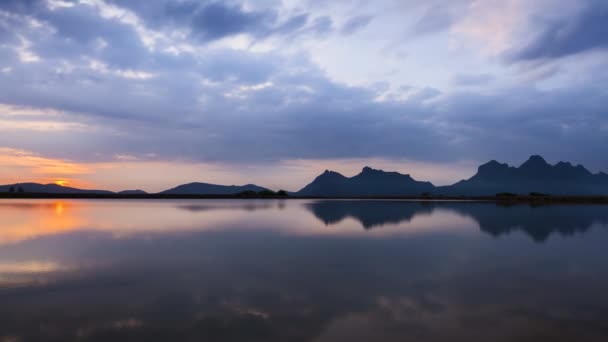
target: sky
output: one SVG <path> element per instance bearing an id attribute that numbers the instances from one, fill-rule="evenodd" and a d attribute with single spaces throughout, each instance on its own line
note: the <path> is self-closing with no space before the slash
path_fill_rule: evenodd
<path id="1" fill-rule="evenodd" d="M 415 178 L 443 186 L 473 175 L 478 165 L 493 159 L 517 165 L 536 153 L 553 163 L 562 160 L 582 164 L 594 172 L 608 170 L 608 2 L 604 0 L 332 0 L 199 0 L 1 0 L 0 5 L 0 184 L 33 181 L 89 188 L 162 190 L 187 182 L 197 181 L 221 184 L 257 184 L 275 189 L 298 190 L 327 168 L 352 177 L 365 165 L 410 174 Z"/>

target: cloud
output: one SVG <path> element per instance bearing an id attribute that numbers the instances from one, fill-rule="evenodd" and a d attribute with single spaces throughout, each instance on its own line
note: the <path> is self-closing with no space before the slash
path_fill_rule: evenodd
<path id="1" fill-rule="evenodd" d="M 147 51 L 139 34 L 134 26 L 114 18 L 104 18 L 97 6 L 84 4 L 68 7 L 62 7 L 52 10 L 47 6 L 38 5 L 35 10 L 24 14 L 14 14 L 6 16 L 6 24 L 10 26 L 13 34 L 20 39 L 13 40 L 10 46 L 18 46 L 27 47 L 29 54 L 37 56 L 43 55 L 48 58 L 61 58 L 65 60 L 71 60 L 87 56 L 103 60 L 108 64 L 124 68 L 133 67 L 141 63 L 145 59 Z M 4 21 L 0 18 L 0 24 Z"/>
<path id="2" fill-rule="evenodd" d="M 340 31 L 344 35 L 351 35 L 362 29 L 368 25 L 373 20 L 373 16 L 369 15 L 361 15 L 350 18 L 346 23 L 344 23 Z"/>
<path id="3" fill-rule="evenodd" d="M 436 33 L 447 29 L 454 23 L 454 16 L 449 5 L 443 4 L 437 4 L 427 8 L 424 13 L 412 27 L 411 32 L 412 35 L 417 36 Z"/>
<path id="4" fill-rule="evenodd" d="M 303 28 L 308 22 L 309 14 L 300 14 L 290 18 L 282 24 L 279 25 L 274 31 L 283 34 L 288 34 L 299 30 Z"/>
<path id="5" fill-rule="evenodd" d="M 446 48 L 453 31 L 441 32 L 442 14 L 420 26 L 420 32 L 436 32 L 436 36 L 408 41 L 408 50 L 417 52 L 406 62 L 413 73 L 402 79 L 385 71 L 389 61 L 373 56 L 375 45 L 362 42 L 353 34 L 370 23 L 372 16 L 352 16 L 323 7 L 323 11 L 310 7 L 287 8 L 229 2 L 119 1 L 108 3 L 98 1 L 53 9 L 33 2 L 30 12 L 4 1 L 2 10 L 11 14 L 2 17 L 5 41 L 0 47 L 0 103 L 31 110 L 36 116 L 1 116 L 0 146 L 31 151 L 53 158 L 83 162 L 112 162 L 116 155 L 147 156 L 156 162 L 278 164 L 285 160 L 404 159 L 433 163 L 490 159 L 519 160 L 532 151 L 551 157 L 589 163 L 592 167 L 608 169 L 607 162 L 592 151 L 606 145 L 607 105 L 605 90 L 608 80 L 603 63 L 591 65 L 576 75 L 576 81 L 541 87 L 535 81 L 510 83 L 513 71 L 487 61 L 476 53 Z M 347 69 L 355 75 L 360 67 L 381 70 L 360 82 L 345 82 L 317 63 L 324 50 L 337 49 L 345 42 L 357 47 L 329 57 L 339 65 L 361 56 L 359 64 Z M 387 34 L 398 30 L 378 12 L 374 12 L 374 26 L 368 26 L 365 33 L 383 40 Z M 408 21 L 383 46 L 402 41 L 402 33 L 413 26 Z M 251 38 L 235 47 L 225 41 L 245 35 Z M 453 26 L 460 26 L 463 19 L 449 10 Z M 27 51 L 39 59 L 27 64 L 22 57 Z M 496 13 L 477 20 L 477 30 Z M 445 84 L 432 84 L 435 79 L 445 79 Z M 560 67 L 553 78 L 564 76 Z M 490 10 L 483 5 L 475 14 Z M 463 63 L 473 64 L 475 69 L 462 67 Z M 421 68 L 428 62 L 434 70 Z M 371 13 L 367 7 L 356 13 Z M 410 89 L 400 87 L 404 84 L 414 84 Z"/>
<path id="6" fill-rule="evenodd" d="M 328 16 L 322 16 L 314 19 L 312 25 L 310 29 L 312 33 L 318 36 L 321 36 L 329 34 L 331 32 L 333 28 L 333 20 Z"/>
<path id="7" fill-rule="evenodd" d="M 457 86 L 464 86 L 485 85 L 495 80 L 494 76 L 490 74 L 470 74 L 458 73 L 453 76 L 451 80 L 451 84 Z"/>
<path id="8" fill-rule="evenodd" d="M 513 51 L 508 52 L 511 61 L 526 61 L 544 59 L 554 59 L 577 54 L 596 49 L 608 49 L 608 2 L 595 0 L 583 1 L 585 6 L 579 13 L 558 18 L 536 18 L 535 23 L 540 29 L 533 39 Z"/>
<path id="9" fill-rule="evenodd" d="M 25 13 L 32 11 L 38 7 L 42 4 L 42 0 L 3 0 L 0 4 L 0 9 L 12 12 Z"/>
<path id="10" fill-rule="evenodd" d="M 268 12 L 246 12 L 238 6 L 228 6 L 222 3 L 211 3 L 197 10 L 192 18 L 192 27 L 194 31 L 194 35 L 204 40 L 213 40 L 241 33 L 260 33 L 267 30 L 270 23 L 274 22 L 275 18 L 274 13 Z"/>
<path id="11" fill-rule="evenodd" d="M 86 182 L 82 182 L 79 178 L 93 172 L 88 166 L 82 164 L 55 158 L 48 158 L 32 152 L 24 150 L 0 147 L 0 163 L 4 166 L 0 168 L 0 177 L 6 184 L 22 182 L 38 181 L 45 184 L 54 182 L 60 180 L 75 186 L 86 185 Z"/>
<path id="12" fill-rule="evenodd" d="M 190 37 L 204 43 L 211 42 L 240 35 L 246 35 L 256 40 L 261 40 L 277 36 L 292 35 L 304 29 L 309 22 L 310 14 L 301 12 L 288 15 L 280 15 L 275 6 L 246 6 L 236 1 L 225 2 L 209 1 L 155 1 L 154 3 L 138 1 L 128 2 L 115 0 L 111 2 L 121 6 L 125 6 L 134 12 L 151 28 L 158 29 L 170 28 L 189 32 Z M 306 30 L 318 33 L 327 32 L 331 22 L 331 17 L 316 18 Z"/>

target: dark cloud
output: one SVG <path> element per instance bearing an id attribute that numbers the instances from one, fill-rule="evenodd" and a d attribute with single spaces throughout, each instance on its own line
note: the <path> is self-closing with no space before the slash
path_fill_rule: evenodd
<path id="1" fill-rule="evenodd" d="M 362 16 L 357 16 L 349 19 L 341 28 L 340 32 L 345 35 L 351 35 L 362 29 L 368 25 L 373 20 L 373 16 L 367 15 L 360 15 Z"/>
<path id="2" fill-rule="evenodd" d="M 43 109 L 50 108 L 68 112 L 62 120 L 84 123 L 86 131 L 55 131 L 28 133 L 18 130 L 0 134 L 0 146 L 11 146 L 75 160 L 105 159 L 120 153 L 140 154 L 153 152 L 162 160 L 177 158 L 204 161 L 259 161 L 304 158 L 384 157 L 442 161 L 458 159 L 517 159 L 534 151 L 550 158 L 569 159 L 608 168 L 608 163 L 595 152 L 607 145 L 608 105 L 605 92 L 608 77 L 598 78 L 601 72 L 595 73 L 593 79 L 542 92 L 531 85 L 499 89 L 490 94 L 467 92 L 445 93 L 429 87 L 407 89 L 407 101 L 391 97 L 381 102 L 380 96 L 390 91 L 390 86 L 352 87 L 332 80 L 304 54 L 288 54 L 281 50 L 263 53 L 204 46 L 199 43 L 241 33 L 249 34 L 257 39 L 277 35 L 289 37 L 323 37 L 335 30 L 332 18 L 301 13 L 279 19 L 274 10 L 249 11 L 231 3 L 131 1 L 119 2 L 137 13 L 146 25 L 161 30 L 177 25 L 195 30 L 198 39 L 184 39 L 201 50 L 176 54 L 145 47 L 134 27 L 111 19 L 102 18 L 92 6 L 83 5 L 51 11 L 42 6 L 30 13 L 46 26 L 37 29 L 11 22 L 11 30 L 3 31 L 9 38 L 17 33 L 31 42 L 29 49 L 41 59 L 35 63 L 20 63 L 17 42 L 0 47 L 0 67 L 12 69 L 0 76 L 0 102 Z M 452 81 L 455 85 L 484 85 L 494 80 L 490 74 L 457 74 Z M 356 17 L 338 29 L 343 33 L 354 32 L 372 18 Z M 91 68 L 91 60 L 102 63 L 103 67 Z M 98 47 L 101 39 L 107 46 Z"/>
<path id="3" fill-rule="evenodd" d="M 95 9 L 90 6 L 76 6 L 53 11 L 41 11 L 36 17 L 52 26 L 56 31 L 56 39 L 50 41 L 47 36 L 39 36 L 39 41 L 34 42 L 34 50 L 43 55 L 53 55 L 57 57 L 67 57 L 71 54 L 75 58 L 83 55 L 98 58 L 111 65 L 124 68 L 133 67 L 141 64 L 146 54 L 146 49 L 138 34 L 132 26 L 122 23 L 117 20 L 101 18 Z M 103 42 L 105 47 L 97 47 Z"/>
<path id="4" fill-rule="evenodd" d="M 551 59 L 564 57 L 596 49 L 608 49 L 608 2 L 599 0 L 589 0 L 585 9 L 577 15 L 568 16 L 560 19 L 546 20 L 537 19 L 536 24 L 542 28 L 540 32 L 531 41 L 515 51 L 509 52 L 509 59 L 513 61 L 526 61 L 544 59 Z"/>
<path id="5" fill-rule="evenodd" d="M 271 12 L 244 12 L 240 6 L 230 6 L 220 3 L 211 3 L 199 9 L 194 15 L 192 19 L 192 27 L 194 31 L 194 35 L 200 37 L 204 40 L 213 40 L 240 33 L 258 33 L 267 31 L 269 26 L 276 20 L 275 14 Z"/>
<path id="6" fill-rule="evenodd" d="M 227 2 L 205 1 L 157 1 L 153 3 L 138 0 L 134 1 L 112 0 L 118 5 L 128 8 L 136 13 L 149 26 L 155 28 L 171 27 L 186 28 L 190 30 L 193 37 L 203 42 L 208 42 L 239 34 L 247 34 L 257 39 L 262 39 L 277 35 L 289 35 L 304 29 L 309 22 L 310 15 L 306 13 L 299 13 L 292 16 L 280 17 L 275 9 L 270 7 L 253 10 L 246 10 L 240 5 Z M 331 27 L 331 17 L 316 18 L 309 30 L 319 33 L 326 33 Z"/>
<path id="7" fill-rule="evenodd" d="M 13 31 L 3 25 L 4 23 L 0 21 L 0 44 L 14 44 L 18 43 L 18 37 L 15 35 Z"/>
<path id="8" fill-rule="evenodd" d="M 35 9 L 39 8 L 43 4 L 41 0 L 2 0 L 0 3 L 0 10 L 3 10 L 13 12 L 24 13 L 28 13 Z"/>

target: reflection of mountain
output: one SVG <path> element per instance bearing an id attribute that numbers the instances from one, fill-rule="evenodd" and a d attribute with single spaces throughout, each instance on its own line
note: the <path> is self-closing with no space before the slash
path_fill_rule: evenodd
<path id="1" fill-rule="evenodd" d="M 556 233 L 566 236 L 585 232 L 595 223 L 601 223 L 608 224 L 608 207 L 600 205 L 549 205 L 543 206 L 513 205 L 509 206 L 492 203 L 476 202 L 441 202 L 377 201 L 319 201 L 306 204 L 306 208 L 310 210 L 316 217 L 328 225 L 336 224 L 348 217 L 352 217 L 361 223 L 366 230 L 386 224 L 396 224 L 409 221 L 417 215 L 430 213 L 437 209 L 448 210 L 471 218 L 477 222 L 481 230 L 494 236 L 500 236 L 515 231 L 522 231 L 536 241 L 541 242 L 546 240 L 551 234 Z"/>
<path id="2" fill-rule="evenodd" d="M 317 202 L 307 203 L 306 206 L 315 216 L 327 225 L 336 224 L 348 217 L 352 217 L 361 223 L 365 229 L 369 229 L 387 224 L 396 224 L 409 221 L 416 215 L 424 213 L 429 213 L 433 210 L 433 206 L 423 202 L 378 201 L 315 201 Z"/>
<path id="3" fill-rule="evenodd" d="M 216 204 L 210 205 L 201 205 L 197 204 L 179 205 L 175 207 L 178 209 L 184 210 L 192 212 L 203 212 L 219 210 L 238 210 L 253 211 L 265 209 L 279 208 L 280 209 L 284 206 L 284 202 L 279 202 L 278 205 L 273 202 L 253 203 L 255 202 L 244 202 L 242 203 L 228 203 L 221 205 Z"/>
<path id="4" fill-rule="evenodd" d="M 496 237 L 518 230 L 522 231 L 536 241 L 543 242 L 553 233 L 558 233 L 563 236 L 567 236 L 588 231 L 594 223 L 608 224 L 608 207 L 600 205 L 552 205 L 538 206 L 520 205 L 510 206 L 475 203 L 461 203 L 463 204 L 452 205 L 449 209 L 473 218 L 479 225 L 481 230 Z"/>

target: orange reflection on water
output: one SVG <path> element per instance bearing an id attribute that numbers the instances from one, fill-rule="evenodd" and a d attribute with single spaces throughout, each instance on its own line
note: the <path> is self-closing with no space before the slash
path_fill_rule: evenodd
<path id="1" fill-rule="evenodd" d="M 2 217 L 2 221 L 0 225 L 0 245 L 5 244 L 13 243 L 41 236 L 55 234 L 74 230 L 83 225 L 84 221 L 78 213 L 77 207 L 68 202 L 61 201 L 45 202 L 40 202 L 10 201 L 12 202 L 0 203 L 0 217 Z"/>
<path id="2" fill-rule="evenodd" d="M 62 202 L 57 202 L 53 205 L 55 206 L 55 211 L 56 215 L 61 216 L 63 214 L 64 210 L 64 203 Z"/>
<path id="3" fill-rule="evenodd" d="M 282 234 L 304 236 L 345 236 L 365 238 L 423 234 L 445 231 L 466 233 L 477 230 L 477 226 L 472 219 L 450 211 L 423 209 L 404 216 L 371 224 L 366 228 L 365 214 L 376 207 L 367 202 L 362 213 L 343 212 L 335 219 L 337 201 L 329 206 L 332 222 L 329 227 L 326 220 L 309 205 L 313 202 L 303 200 L 283 201 L 215 200 L 194 201 L 183 200 L 21 200 L 0 200 L 0 245 L 12 244 L 47 236 L 83 230 L 107 233 L 119 240 L 143 234 L 177 234 L 182 232 L 257 229 L 277 231 Z M 408 214 L 407 202 L 403 202 L 398 208 Z M 394 208 L 396 204 L 387 203 Z"/>

